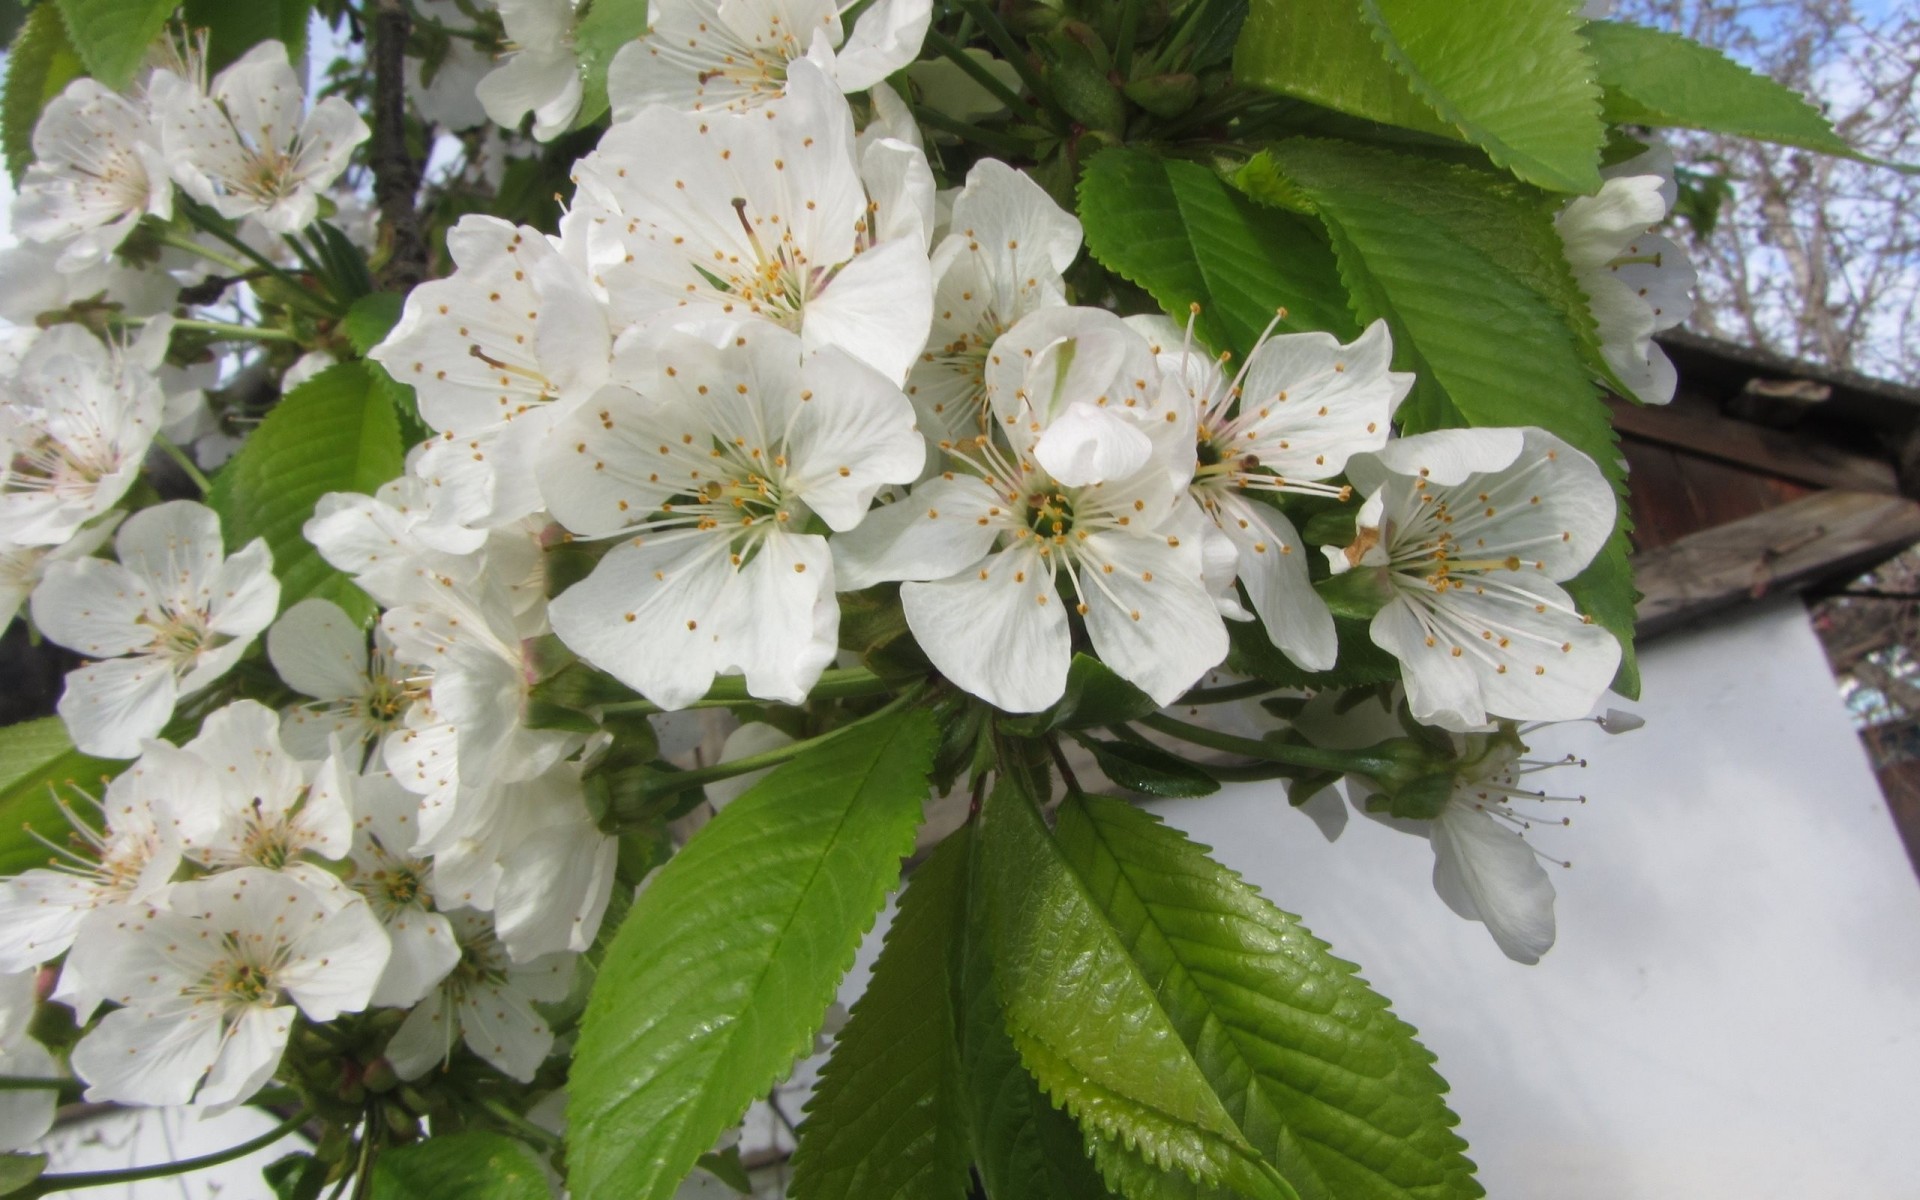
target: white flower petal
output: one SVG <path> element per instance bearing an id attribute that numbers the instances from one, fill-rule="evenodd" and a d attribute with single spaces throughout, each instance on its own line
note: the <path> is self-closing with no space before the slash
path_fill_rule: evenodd
<path id="1" fill-rule="evenodd" d="M 1460 916 L 1484 922 L 1502 951 L 1515 961 L 1533 965 L 1555 941 L 1554 890 L 1546 872 L 1524 839 L 1486 814 L 1456 800 L 1433 822 L 1431 836 L 1435 852 L 1434 885 L 1441 898 Z"/>
<path id="2" fill-rule="evenodd" d="M 905 583 L 900 590 L 905 615 L 918 643 L 941 673 L 961 688 L 1008 712 L 1036 712 L 1056 702 L 1063 693 L 1072 654 L 1066 611 L 1054 584 L 1052 568 L 1024 544 L 984 559 L 975 568 L 936 582 Z"/>

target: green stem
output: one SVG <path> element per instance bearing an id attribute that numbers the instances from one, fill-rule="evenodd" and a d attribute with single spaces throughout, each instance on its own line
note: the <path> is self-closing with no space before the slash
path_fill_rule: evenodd
<path id="1" fill-rule="evenodd" d="M 927 44 L 956 65 L 967 75 L 1022 118 L 1035 123 L 1042 123 L 1041 114 L 1027 101 L 1003 82 L 975 58 L 936 30 L 928 29 Z"/>
<path id="2" fill-rule="evenodd" d="M 173 320 L 174 329 L 204 332 L 229 340 L 246 340 L 297 343 L 301 340 L 289 331 L 224 322 L 183 318 Z M 131 320 L 124 324 L 134 324 Z"/>
<path id="3" fill-rule="evenodd" d="M 197 205 L 190 204 L 182 206 L 182 211 L 200 228 L 239 252 L 260 269 L 284 283 L 290 290 L 292 296 L 309 297 L 312 293 L 284 269 L 265 257 L 235 234 L 223 228 L 214 217 Z M 339 315 L 333 306 L 307 302 L 305 306 L 321 315 L 334 316 Z"/>
<path id="4" fill-rule="evenodd" d="M 550 1131 L 534 1124 L 510 1109 L 498 1100 L 493 1098 L 481 1099 L 481 1107 L 521 1137 L 540 1146 L 550 1154 L 562 1148 L 562 1139 Z"/>
<path id="5" fill-rule="evenodd" d="M 889 683 L 864 667 L 826 669 L 809 693 L 808 700 L 840 699 L 884 695 L 894 689 Z M 746 691 L 744 680 L 733 677 L 716 681 L 705 697 L 684 707 L 691 708 L 714 708 L 765 703 Z M 648 700 L 615 702 L 597 707 L 602 714 L 656 715 L 665 711 Z"/>
<path id="6" fill-rule="evenodd" d="M 1316 769 L 1375 774 L 1381 769 L 1384 760 L 1366 750 L 1348 751 L 1243 738 L 1175 719 L 1164 714 L 1154 714 L 1139 720 L 1140 724 L 1188 743 L 1264 761 Z"/>
<path id="7" fill-rule="evenodd" d="M 221 254 L 166 225 L 152 225 L 152 229 L 156 238 L 161 244 L 195 254 L 235 274 L 246 275 L 253 269 L 245 262 L 227 255 Z"/>
<path id="8" fill-rule="evenodd" d="M 644 788 L 648 796 L 659 796 L 683 791 L 688 788 L 781 765 L 824 743 L 886 716 L 918 700 L 925 688 L 924 682 L 913 686 L 879 709 L 831 732 L 757 754 L 704 767 L 668 774 Z"/>
<path id="9" fill-rule="evenodd" d="M 952 118 L 918 104 L 912 104 L 910 108 L 914 116 L 921 124 L 975 143 L 995 153 L 1012 157 L 1029 157 L 1032 148 L 1021 139 Z"/>
<path id="10" fill-rule="evenodd" d="M 202 472 L 185 451 L 163 435 L 156 434 L 152 442 L 171 458 L 195 485 L 203 497 L 211 493 L 212 484 L 208 477 Z"/>
<path id="11" fill-rule="evenodd" d="M 183 1174 L 219 1165 L 245 1156 L 272 1144 L 294 1132 L 312 1116 L 311 1110 L 303 1109 L 273 1129 L 248 1141 L 218 1152 L 170 1163 L 126 1169 L 44 1175 L 11 1195 L 13 1200 L 33 1200 L 60 1191 L 131 1183 Z"/>
<path id="12" fill-rule="evenodd" d="M 85 1088 L 79 1080 L 9 1075 L 0 1075 L 0 1092 L 36 1091 L 40 1090 L 59 1091 L 65 1099 L 77 1098 Z"/>

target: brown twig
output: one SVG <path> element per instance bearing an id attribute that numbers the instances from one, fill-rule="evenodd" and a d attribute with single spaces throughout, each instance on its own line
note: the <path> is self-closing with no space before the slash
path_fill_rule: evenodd
<path id="1" fill-rule="evenodd" d="M 410 30 L 410 18 L 404 0 L 376 0 L 367 32 L 374 81 L 371 163 L 383 234 L 390 247 L 389 257 L 378 278 L 382 289 L 407 290 L 425 279 L 428 255 L 417 206 L 422 166 L 407 149 L 404 57 Z"/>

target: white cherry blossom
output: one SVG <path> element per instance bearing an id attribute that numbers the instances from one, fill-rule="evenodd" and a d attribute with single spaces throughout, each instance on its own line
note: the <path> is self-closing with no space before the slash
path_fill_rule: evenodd
<path id="1" fill-rule="evenodd" d="M 1352 454 L 1380 449 L 1389 438 L 1391 417 L 1412 386 L 1414 376 L 1390 370 L 1391 345 L 1386 323 L 1377 320 L 1349 345 L 1323 332 L 1263 336 L 1231 379 L 1215 359 L 1195 351 L 1190 332 L 1177 348 L 1167 342 L 1171 323 L 1135 324 L 1158 333 L 1163 366 L 1193 404 L 1197 460 L 1191 493 L 1233 546 L 1236 575 L 1272 641 L 1305 670 L 1326 670 L 1334 665 L 1337 649 L 1331 612 L 1312 588 L 1305 545 L 1285 512 L 1258 497 L 1294 492 L 1346 498 L 1350 489 L 1326 482 L 1343 473 Z"/>
<path id="2" fill-rule="evenodd" d="M 906 389 L 920 415 L 923 430 L 935 439 L 970 437 L 982 431 L 988 349 L 1022 318 L 1041 308 L 1066 304 L 1063 273 L 1079 252 L 1081 226 L 1026 175 L 994 159 L 983 159 L 974 165 L 953 204 L 950 233 L 936 246 L 931 259 L 935 290 L 932 325 L 927 347 L 908 376 Z"/>
<path id="3" fill-rule="evenodd" d="M 219 1109 L 242 1102 L 263 1087 L 277 1068 L 297 1011 L 318 1022 L 365 1008 L 390 954 L 386 937 L 364 901 L 333 907 L 302 884 L 279 872 L 245 868 L 173 887 L 165 908 L 132 909 L 110 927 L 104 924 L 75 947 L 71 960 L 90 982 L 118 1004 L 73 1050 L 73 1068 L 88 1084 L 89 1100 L 148 1105 L 192 1104 Z"/>
<path id="4" fill-rule="evenodd" d="M 27 241 L 0 251 L 0 319 L 33 328 L 43 314 L 57 312 L 85 302 L 112 302 L 125 317 L 151 317 L 174 308 L 181 284 L 168 270 L 131 265 L 115 255 L 93 265 L 65 270 L 59 268 L 60 252 L 56 247 Z"/>
<path id="5" fill-rule="evenodd" d="M 746 111 L 783 97 L 792 62 L 804 57 L 820 67 L 846 93 L 865 91 L 916 59 L 931 19 L 931 0 L 876 0 L 859 15 L 849 36 L 843 25 L 837 0 L 659 0 L 649 8 L 648 35 L 621 48 L 609 67 L 607 84 L 615 121 L 629 120 L 649 106 L 659 105 L 682 112 Z"/>
<path id="6" fill-rule="evenodd" d="M 229 218 L 251 216 L 272 233 L 290 234 L 306 227 L 317 215 L 319 195 L 347 168 L 352 151 L 371 134 L 352 104 L 340 96 L 326 97 L 306 112 L 304 89 L 280 41 L 263 41 L 217 75 L 206 93 L 172 72 L 157 72 L 150 87 L 153 108 L 174 178 L 185 192 Z"/>
<path id="7" fill-rule="evenodd" d="M 70 672 L 58 706 L 77 747 L 90 754 L 129 759 L 168 722 L 177 699 L 192 694 L 226 674 L 274 616 L 280 594 L 265 541 L 257 538 L 231 557 L 225 557 L 218 518 L 210 509 L 190 501 L 173 501 L 133 514 L 114 538 L 118 563 L 92 558 L 52 564 L 32 598 L 33 621 L 49 639 L 96 660 Z"/>
<path id="8" fill-rule="evenodd" d="M 478 94 L 478 86 L 495 65 L 486 47 L 472 36 L 474 24 L 458 0 L 415 0 L 414 8 L 421 24 L 435 23 L 451 31 L 441 40 L 441 56 L 429 76 L 423 60 L 409 55 L 406 61 L 407 92 L 422 120 L 452 131 L 471 129 L 488 121 L 487 111 Z"/>
<path id="9" fill-rule="evenodd" d="M 1663 404 L 1672 400 L 1678 373 L 1652 335 L 1683 323 L 1691 313 L 1697 275 L 1685 252 L 1675 243 L 1650 231 L 1669 214 L 1676 196 L 1672 154 L 1664 147 L 1658 147 L 1610 169 L 1598 194 L 1574 198 L 1554 219 L 1576 280 L 1589 299 L 1603 354 L 1609 366 L 1642 403 Z"/>
<path id="10" fill-rule="evenodd" d="M 740 673 L 754 696 L 799 704 L 836 651 L 838 614 L 833 563 L 825 537 L 802 531 L 811 516 L 838 532 L 859 525 L 879 488 L 917 478 L 926 452 L 906 397 L 885 378 L 831 345 L 802 354 L 802 339 L 768 323 L 734 322 L 709 325 L 697 333 L 670 327 L 646 332 L 622 348 L 619 386 L 555 427 L 541 458 L 541 484 L 554 517 L 578 534 L 626 538 L 550 607 L 553 629 L 572 649 L 664 708 L 682 707 L 704 694 L 717 674 Z"/>
<path id="11" fill-rule="evenodd" d="M 1551 433 L 1532 428 L 1443 430 L 1402 439 L 1351 460 L 1347 475 L 1366 496 L 1352 545 L 1324 548 L 1334 573 L 1362 570 L 1375 573 L 1386 600 L 1369 627 L 1373 641 L 1400 659 L 1414 718 L 1460 732 L 1484 726 L 1491 715 L 1519 719 L 1571 719 L 1585 716 L 1612 680 L 1622 654 L 1616 638 L 1581 614 L 1559 583 L 1573 578 L 1590 562 L 1612 532 L 1617 509 L 1611 489 L 1592 460 Z"/>
<path id="12" fill-rule="evenodd" d="M 346 854 L 352 839 L 352 818 L 347 809 L 340 763 L 332 757 L 318 763 L 294 758 L 280 743 L 278 714 L 253 700 L 240 700 L 207 715 L 198 735 L 176 751 L 165 742 L 149 743 L 143 762 L 157 759 L 165 767 L 191 758 L 206 766 L 194 795 L 175 805 L 176 824 L 185 856 L 215 871 L 254 867 L 290 873 L 323 897 L 339 885 L 333 875 L 304 856 L 338 860 Z"/>
<path id="13" fill-rule="evenodd" d="M 801 333 L 807 347 L 836 345 L 897 381 L 903 380 L 925 344 L 932 306 L 927 241 L 931 229 L 933 180 L 922 154 L 897 140 L 881 139 L 859 152 L 847 102 L 817 66 L 803 59 L 793 65 L 786 99 L 753 112 L 694 115 L 655 107 L 611 128 L 596 151 L 576 166 L 579 193 L 568 234 L 581 230 L 593 276 L 623 326 L 666 311 L 692 318 L 756 317 Z"/>
<path id="14" fill-rule="evenodd" d="M 341 776 L 353 815 L 353 833 L 345 884 L 366 898 L 394 949 L 370 1001 L 371 1005 L 408 1007 L 422 1000 L 459 961 L 460 952 L 449 920 L 435 909 L 434 866 L 430 858 L 416 854 L 418 798 L 401 787 L 385 772 L 356 776 L 344 771 Z"/>
<path id="15" fill-rule="evenodd" d="M 482 528 L 527 516 L 541 506 L 531 469 L 532 457 L 549 422 L 585 401 L 606 378 L 611 342 L 605 314 L 588 281 L 544 234 L 491 217 L 467 216 L 448 235 L 448 249 L 458 269 L 451 277 L 421 285 L 408 296 L 400 323 L 370 355 L 399 380 L 415 388 L 422 419 L 441 435 L 427 444 L 412 470 L 448 491 L 451 512 L 464 523 Z"/>
<path id="16" fill-rule="evenodd" d="M 171 320 L 158 317 L 130 343 L 103 343 L 77 325 L 60 325 L 39 334 L 21 357 L 18 367 L 0 388 L 0 453 L 6 457 L 0 480 L 0 541 L 20 545 L 57 545 L 70 539 L 78 528 L 115 505 L 135 480 L 162 419 L 165 399 L 155 372 L 165 354 L 171 332 Z"/>
<path id="17" fill-rule="evenodd" d="M 109 514 L 106 518 L 83 527 L 66 542 L 58 547 L 35 546 L 11 547 L 0 541 L 0 631 L 10 624 L 52 563 L 82 559 L 93 555 L 112 534 L 120 519 L 118 514 Z"/>
<path id="18" fill-rule="evenodd" d="M 36 1005 L 38 972 L 29 970 L 0 975 L 0 1074 L 21 1078 L 57 1079 L 63 1075 L 51 1053 L 27 1032 Z M 58 1094 L 54 1089 L 25 1089 L 0 1092 L 0 1154 L 23 1151 L 48 1133 L 53 1124 Z"/>
<path id="19" fill-rule="evenodd" d="M 549 141 L 570 129 L 583 98 L 583 83 L 574 43 L 575 3 L 571 0 L 496 0 L 511 50 L 476 87 L 476 93 L 490 120 L 509 129 L 517 128 L 526 114 L 533 114 L 533 136 L 540 141 Z"/>
<path id="20" fill-rule="evenodd" d="M 207 779 L 198 766 L 142 757 L 108 784 L 98 800 L 79 792 L 98 817 L 83 817 L 66 798 L 59 799 L 72 833 L 65 843 L 47 842 L 54 855 L 48 867 L 33 869 L 0 881 L 0 974 L 27 970 L 64 953 L 90 915 L 152 900 L 173 879 L 183 859 L 174 810 L 176 802 L 191 801 Z"/>
<path id="21" fill-rule="evenodd" d="M 457 497 L 417 475 L 407 474 L 385 483 L 371 496 L 358 493 L 327 493 L 316 503 L 314 516 L 303 525 L 302 534 L 330 564 L 353 577 L 357 585 L 385 606 L 393 607 L 429 599 L 444 583 L 472 584 L 484 569 L 486 560 L 479 552 L 488 542 L 488 533 L 458 525 L 452 512 Z M 415 465 L 424 455 L 416 452 Z"/>
<path id="22" fill-rule="evenodd" d="M 832 544 L 841 586 L 850 590 L 899 579 L 904 613 L 922 650 L 953 683 L 1009 712 L 1045 709 L 1063 694 L 1072 651 L 1068 607 L 1080 616 L 1102 661 L 1161 703 L 1168 704 L 1227 653 L 1226 631 L 1206 581 L 1205 543 L 1212 526 L 1187 494 L 1195 448 L 1179 408 L 1159 409 L 1157 375 L 1148 343 L 1109 314 L 1062 308 L 1033 313 L 997 344 L 987 366 L 996 430 L 944 448 L 964 468 L 930 479 Z"/>
<path id="23" fill-rule="evenodd" d="M 460 947 L 459 962 L 441 983 L 412 1011 L 388 1044 L 387 1057 L 402 1079 L 414 1079 L 447 1062 L 461 1039 L 476 1055 L 513 1079 L 530 1081 L 553 1048 L 553 1032 L 532 1005 L 566 998 L 577 954 L 555 954 L 515 964 L 494 936 L 489 918 L 471 909 L 458 909 L 447 913 Z"/>
<path id="24" fill-rule="evenodd" d="M 281 721 L 280 740 L 298 758 L 320 758 L 329 753 L 332 740 L 337 737 L 349 748 L 363 749 L 399 727 L 417 692 L 410 673 L 396 663 L 385 632 L 376 627 L 371 649 L 366 632 L 332 601 L 312 596 L 291 606 L 267 632 L 267 658 L 283 682 L 312 700 L 288 709 Z"/>
<path id="25" fill-rule="evenodd" d="M 142 107 L 87 77 L 70 83 L 43 111 L 33 131 L 34 160 L 23 177 L 12 215 L 12 230 L 25 240 L 58 246 L 60 271 L 76 271 L 106 262 L 144 215 L 171 217 L 173 188 L 158 137 Z"/>

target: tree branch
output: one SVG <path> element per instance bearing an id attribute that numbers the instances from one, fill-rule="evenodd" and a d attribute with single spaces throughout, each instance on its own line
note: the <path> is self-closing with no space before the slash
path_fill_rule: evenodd
<path id="1" fill-rule="evenodd" d="M 379 283 L 385 289 L 406 290 L 424 280 L 427 269 L 427 248 L 420 224 L 417 197 L 421 181 L 421 164 L 410 155 L 407 145 L 404 55 L 412 24 L 404 0 L 375 0 L 368 30 L 369 53 L 374 79 L 371 164 L 375 180 L 375 197 L 381 216 L 381 228 L 390 247 L 389 258 L 380 273 Z"/>

